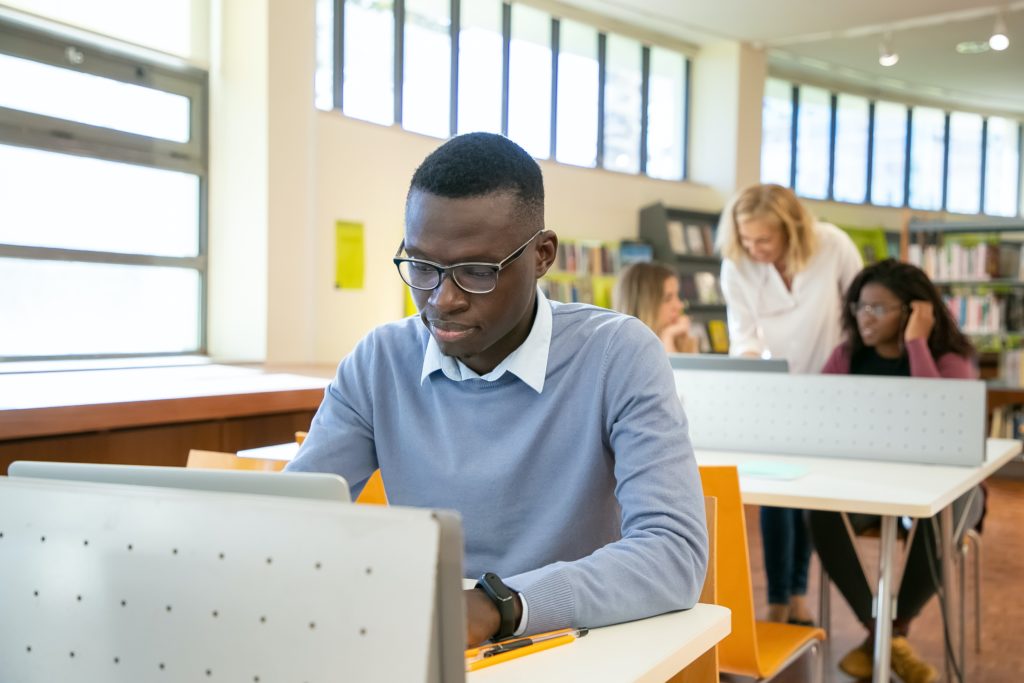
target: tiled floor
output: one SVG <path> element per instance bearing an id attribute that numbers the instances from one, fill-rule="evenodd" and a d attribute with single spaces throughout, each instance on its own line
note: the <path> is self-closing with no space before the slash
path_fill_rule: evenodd
<path id="1" fill-rule="evenodd" d="M 994 478 L 988 481 L 989 503 L 983 538 L 982 597 L 982 652 L 978 656 L 973 649 L 973 605 L 968 592 L 967 611 L 967 680 L 976 683 L 1024 683 L 1024 540 L 1024 480 Z M 826 680 L 830 683 L 845 683 L 852 680 L 836 668 L 836 662 L 850 649 L 862 641 L 865 634 L 838 591 L 832 587 L 832 634 Z M 943 671 L 941 618 L 937 600 L 933 599 L 911 627 L 910 640 L 919 653 Z M 747 508 L 747 519 L 756 607 L 760 618 L 764 618 L 766 610 L 766 593 L 757 508 Z M 793 683 L 812 680 L 809 664 L 798 663 L 776 680 L 780 683 Z M 816 608 L 818 585 L 817 559 L 812 559 L 810 596 Z M 877 540 L 862 541 L 871 568 L 877 560 Z M 967 587 L 970 592 L 973 580 L 973 568 L 969 568 Z"/>

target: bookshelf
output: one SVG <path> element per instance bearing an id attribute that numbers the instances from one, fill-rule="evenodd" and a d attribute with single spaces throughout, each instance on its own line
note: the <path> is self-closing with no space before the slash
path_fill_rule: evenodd
<path id="1" fill-rule="evenodd" d="M 1021 255 L 1024 244 L 1024 219 L 984 219 L 949 222 L 908 221 L 905 232 L 908 245 L 904 259 L 923 269 L 938 287 L 960 327 L 972 340 L 978 350 L 980 376 L 988 382 L 988 408 L 991 420 L 991 435 L 1006 438 L 1024 438 L 1024 260 Z"/>
<path id="2" fill-rule="evenodd" d="M 611 308 L 611 295 L 617 275 L 621 269 L 624 261 L 628 264 L 633 259 L 650 260 L 650 249 L 643 248 L 638 255 L 630 242 L 610 242 L 572 238 L 560 240 L 555 263 L 539 284 L 548 298 L 556 301 L 588 303 L 607 308 Z"/>
<path id="3" fill-rule="evenodd" d="M 715 254 L 714 241 L 719 218 L 718 214 L 668 207 L 659 202 L 640 209 L 640 240 L 651 245 L 654 260 L 670 266 L 680 275 L 680 295 L 692 320 L 703 350 L 719 353 L 728 353 L 728 339 L 725 322 L 726 308 L 720 285 L 721 259 Z"/>

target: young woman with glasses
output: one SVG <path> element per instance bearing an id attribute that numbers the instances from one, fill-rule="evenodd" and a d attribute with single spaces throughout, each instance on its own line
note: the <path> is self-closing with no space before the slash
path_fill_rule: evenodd
<path id="1" fill-rule="evenodd" d="M 823 368 L 823 373 L 966 379 L 975 378 L 974 351 L 968 339 L 962 334 L 936 287 L 918 267 L 889 259 L 864 268 L 847 291 L 843 322 L 846 340 L 835 349 Z M 912 541 L 897 600 L 893 625 L 892 668 L 905 683 L 929 683 L 938 680 L 938 671 L 914 652 L 906 638 L 910 622 L 936 592 L 942 569 L 938 557 L 933 520 L 920 520 Z M 809 513 L 811 536 L 824 567 L 870 635 L 873 631 L 872 594 L 840 514 L 828 512 Z M 871 678 L 873 642 L 870 637 L 840 660 L 839 668 L 855 678 Z M 959 528 L 971 528 L 979 523 L 983 512 L 984 494 L 979 487 L 954 502 L 954 520 L 966 520 Z M 880 524 L 877 515 L 849 515 L 854 532 L 861 533 Z"/>

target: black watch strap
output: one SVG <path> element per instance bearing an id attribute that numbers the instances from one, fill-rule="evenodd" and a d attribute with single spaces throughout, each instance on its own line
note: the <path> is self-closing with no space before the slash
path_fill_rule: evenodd
<path id="1" fill-rule="evenodd" d="M 515 596 L 512 590 L 493 572 L 486 572 L 479 579 L 476 586 L 485 592 L 498 609 L 500 617 L 500 627 L 492 639 L 496 640 L 512 636 L 515 630 Z"/>

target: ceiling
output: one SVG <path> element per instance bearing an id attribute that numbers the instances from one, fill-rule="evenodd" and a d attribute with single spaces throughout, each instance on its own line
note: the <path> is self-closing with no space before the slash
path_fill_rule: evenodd
<path id="1" fill-rule="evenodd" d="M 839 85 L 846 84 L 865 93 L 946 102 L 984 111 L 1024 114 L 1024 0 L 995 4 L 981 0 L 863 0 L 859 2 L 825 2 L 810 0 L 718 0 L 714 3 L 697 0 L 561 0 L 567 4 L 699 45 L 722 40 L 746 42 L 766 49 L 772 70 L 799 78 Z M 960 41 L 985 41 L 991 33 L 998 9 L 1004 12 L 1011 47 L 1003 52 L 990 51 L 977 54 L 957 54 L 955 47 Z M 879 45 L 886 32 L 891 33 L 892 49 L 900 55 L 899 63 L 889 68 L 878 65 Z"/>

